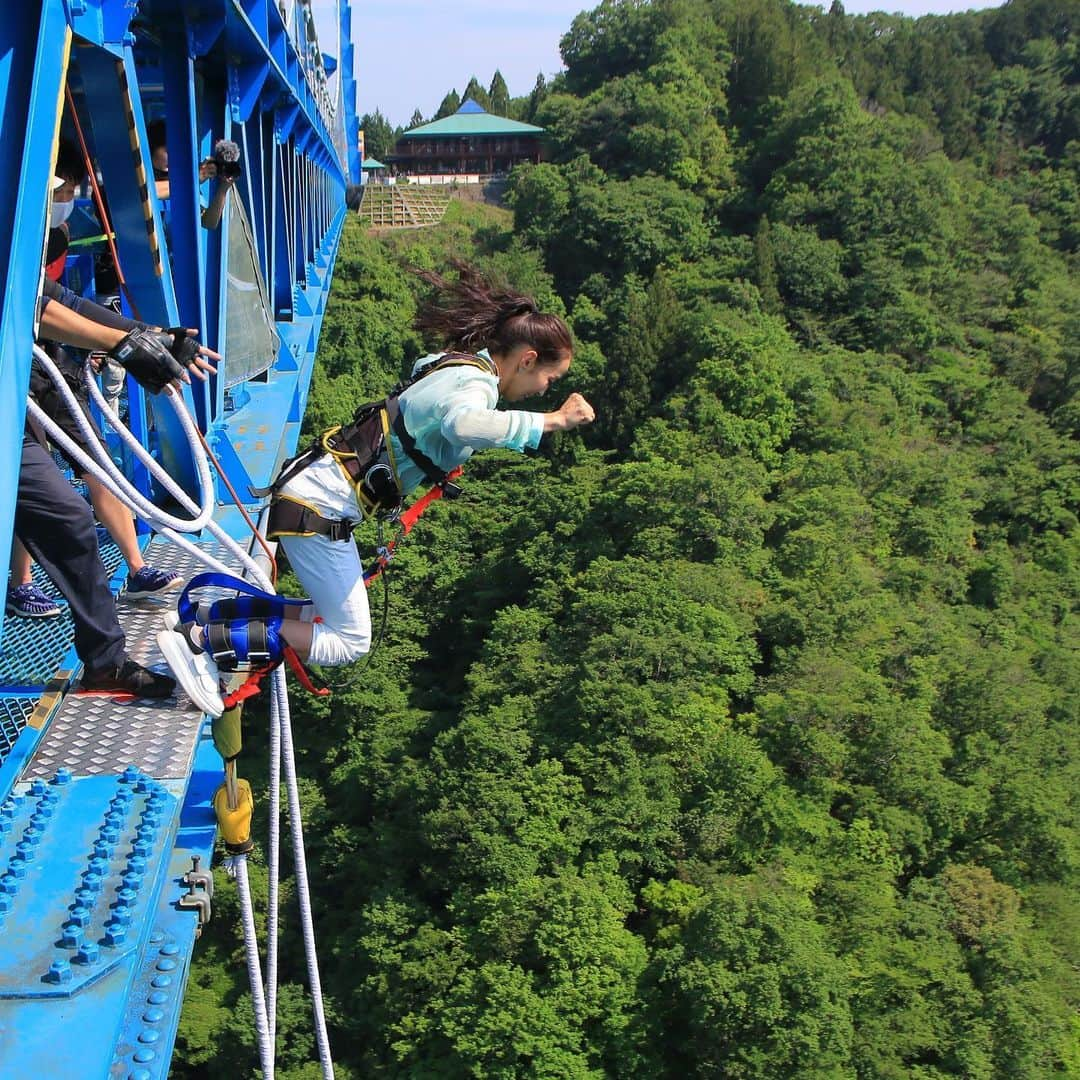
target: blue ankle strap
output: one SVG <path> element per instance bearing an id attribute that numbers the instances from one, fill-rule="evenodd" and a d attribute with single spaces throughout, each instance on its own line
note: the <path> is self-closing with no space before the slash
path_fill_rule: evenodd
<path id="1" fill-rule="evenodd" d="M 205 572 L 196 575 L 189 581 L 177 600 L 177 610 L 181 623 L 189 624 L 196 621 L 197 602 L 191 599 L 191 592 L 203 588 L 226 588 L 246 595 L 215 601 L 210 605 L 209 621 L 256 619 L 280 620 L 288 607 L 300 607 L 311 604 L 310 599 L 293 599 L 282 597 L 255 587 L 240 577 L 218 572 Z"/>

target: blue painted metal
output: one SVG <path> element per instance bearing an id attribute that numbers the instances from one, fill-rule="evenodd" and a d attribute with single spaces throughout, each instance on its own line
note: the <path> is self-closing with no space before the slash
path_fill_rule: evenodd
<path id="1" fill-rule="evenodd" d="M 242 145 L 244 174 L 229 197 L 244 202 L 281 347 L 268 373 L 224 393 L 223 378 L 186 392 L 201 428 L 219 454 L 222 471 L 247 500 L 247 483 L 265 484 L 296 446 L 345 212 L 345 184 L 359 179 L 350 2 L 343 0 L 338 97 L 331 98 L 309 8 L 298 2 L 287 25 L 275 0 L 44 0 L 12 6 L 0 22 L 0 159 L 10 180 L 8 198 L 0 203 L 0 227 L 10 239 L 8 259 L 0 262 L 0 406 L 10 440 L 20 437 L 56 132 L 74 134 L 62 100 L 66 80 L 104 185 L 123 269 L 139 316 L 158 325 L 195 325 L 212 348 L 225 340 L 226 227 L 209 232 L 199 218 L 214 189 L 198 184 L 198 164 L 222 137 Z M 66 615 L 49 621 L 6 620 L 0 647 L 0 1032 L 18 1032 L 18 1040 L 0 1037 L 0 1075 L 71 1073 L 72 1048 L 56 1032 L 78 1032 L 79 1074 L 166 1077 L 198 921 L 179 901 L 193 854 L 209 866 L 216 832 L 210 798 L 221 780 L 221 764 L 206 730 L 197 745 L 191 776 L 148 778 L 124 773 L 122 761 L 102 775 L 57 775 L 51 783 L 21 779 L 40 761 L 65 693 L 79 671 Z M 131 425 L 184 486 L 195 487 L 190 456 L 169 410 L 128 382 Z M 146 124 L 162 116 L 168 120 L 169 199 L 154 194 Z M 8 558 L 18 458 L 12 451 L 0 466 L 0 564 Z M 219 519 L 237 539 L 246 536 L 240 514 L 219 497 Z M 72 258 L 72 282 L 93 290 L 92 261 Z M 117 590 L 127 573 L 114 547 L 103 550 Z M 74 33 L 70 66 L 65 44 Z"/>
<path id="2" fill-rule="evenodd" d="M 6 261 L 0 259 L 0 411 L 11 437 L 21 431 L 25 409 L 25 388 L 29 379 L 30 349 L 49 186 L 51 153 L 60 91 L 66 69 L 68 32 L 62 0 L 45 0 L 40 5 L 20 4 L 5 12 L 0 22 L 0 158 L 7 176 L 18 181 L 7 188 L 8 198 L 0 201 L 0 235 L 11 239 Z M 0 521 L 10 523 L 14 512 L 19 455 L 13 452 L 0 455 Z M 10 544 L 0 541 L 0 579 L 6 580 Z"/>

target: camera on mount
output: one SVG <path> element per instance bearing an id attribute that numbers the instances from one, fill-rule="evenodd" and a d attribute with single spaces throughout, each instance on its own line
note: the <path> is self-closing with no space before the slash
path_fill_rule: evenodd
<path id="1" fill-rule="evenodd" d="M 221 139 L 214 145 L 214 155 L 201 163 L 205 166 L 214 165 L 216 172 L 216 176 L 220 179 L 236 179 L 242 175 L 242 170 L 239 159 L 241 154 L 238 145 L 233 141 Z"/>

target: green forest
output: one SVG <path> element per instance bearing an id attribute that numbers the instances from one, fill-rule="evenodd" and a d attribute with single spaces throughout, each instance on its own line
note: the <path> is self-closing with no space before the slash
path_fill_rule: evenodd
<path id="1" fill-rule="evenodd" d="M 436 1078 L 966 1078 L 1079 1077 L 1080 503 L 1080 45 L 1077 0 L 1014 0 L 995 10 L 944 17 L 857 16 L 771 0 L 610 0 L 576 18 L 560 42 L 566 69 L 514 108 L 550 133 L 550 161 L 511 174 L 504 208 L 455 201 L 441 227 L 374 236 L 350 219 L 340 251 L 306 423 L 316 433 L 387 390 L 428 347 L 411 328 L 421 286 L 409 267 L 445 269 L 456 255 L 510 281 L 568 319 L 577 340 L 574 368 L 541 409 L 578 389 L 597 407 L 597 422 L 525 456 L 485 452 L 468 465 L 463 496 L 428 512 L 393 563 L 387 636 L 364 671 L 326 671 L 333 697 L 292 696 L 322 971 L 338 1076 Z M 256 1055 L 234 889 L 223 883 L 193 965 L 173 1076 L 254 1076 Z M 285 881 L 279 1077 L 318 1077 L 298 926 Z M 258 789 L 257 833 L 265 834 L 265 712 L 250 708 L 243 771 Z M 265 895 L 264 854 L 255 852 L 252 878 Z"/>

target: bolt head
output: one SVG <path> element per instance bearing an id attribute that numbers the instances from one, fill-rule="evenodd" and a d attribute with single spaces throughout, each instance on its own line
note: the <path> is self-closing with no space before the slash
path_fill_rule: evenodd
<path id="1" fill-rule="evenodd" d="M 91 918 L 91 913 L 89 909 L 78 904 L 70 911 L 69 920 L 70 925 L 84 928 L 89 925 Z"/>
<path id="2" fill-rule="evenodd" d="M 99 959 L 100 951 L 97 942 L 85 942 L 79 949 L 73 958 L 75 962 L 87 965 L 95 963 Z"/>
<path id="3" fill-rule="evenodd" d="M 72 974 L 70 966 L 67 960 L 56 960 L 50 966 L 49 972 L 46 976 L 47 980 L 54 983 L 63 983 L 70 982 L 72 978 Z"/>
<path id="4" fill-rule="evenodd" d="M 104 937 L 104 944 L 113 947 L 123 944 L 127 936 L 127 928 L 111 920 L 106 926 L 106 931 Z"/>

